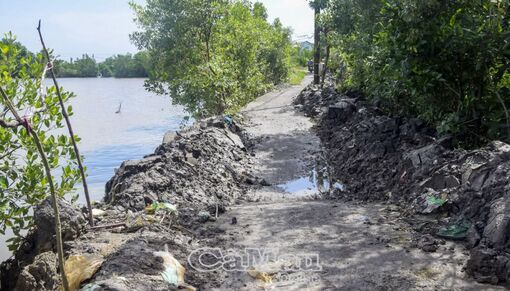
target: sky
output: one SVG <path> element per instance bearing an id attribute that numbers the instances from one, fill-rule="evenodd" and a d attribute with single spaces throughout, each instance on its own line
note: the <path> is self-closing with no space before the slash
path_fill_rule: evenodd
<path id="1" fill-rule="evenodd" d="M 85 53 L 92 55 L 99 61 L 116 54 L 134 53 L 138 49 L 129 41 L 129 34 L 138 29 L 133 20 L 134 16 L 128 4 L 129 0 L 0 0 L 0 34 L 11 31 L 30 51 L 39 51 L 41 47 L 39 41 L 36 29 L 38 20 L 42 19 L 42 30 L 47 46 L 53 48 L 60 59 L 76 58 Z M 270 20 L 278 17 L 284 25 L 292 28 L 295 40 L 310 39 L 313 32 L 313 11 L 309 8 L 307 0 L 258 0 L 267 7 Z M 137 3 L 144 4 L 145 0 L 133 0 Z"/>

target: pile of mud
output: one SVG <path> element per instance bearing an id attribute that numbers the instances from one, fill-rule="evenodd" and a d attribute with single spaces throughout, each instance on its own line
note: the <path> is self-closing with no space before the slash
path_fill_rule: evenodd
<path id="1" fill-rule="evenodd" d="M 243 130 L 228 117 L 210 119 L 176 133 L 167 133 L 162 144 L 152 154 L 140 160 L 124 162 L 106 186 L 106 194 L 103 202 L 94 205 L 95 229 L 88 227 L 84 218 L 87 213 L 70 204 L 60 201 L 65 253 L 68 263 L 72 258 L 85 265 L 81 268 L 93 274 L 80 284 L 84 290 L 172 290 L 175 286 L 168 283 L 169 278 L 164 273 L 175 258 L 186 270 L 186 284 L 178 284 L 188 290 L 205 285 L 215 287 L 217 278 L 211 273 L 200 273 L 189 267 L 188 257 L 191 251 L 208 245 L 209 241 L 216 234 L 210 233 L 203 223 L 214 220 L 220 214 L 225 211 L 225 207 L 241 199 L 249 185 L 262 182 L 249 173 L 250 155 L 243 141 L 247 139 Z M 12 259 L 1 264 L 1 290 L 59 290 L 61 285 L 57 263 L 51 204 L 47 201 L 34 211 L 35 227 Z"/>
<path id="2" fill-rule="evenodd" d="M 156 149 L 155 153 L 140 160 L 124 162 L 116 172 L 115 176 L 106 184 L 106 191 L 105 202 L 121 212 L 126 210 L 139 211 L 154 202 L 168 202 L 178 206 L 182 210 L 188 208 L 199 210 L 214 209 L 217 205 L 221 208 L 234 202 L 239 193 L 243 193 L 247 185 L 260 182 L 248 172 L 249 155 L 243 141 L 245 133 L 236 125 L 227 123 L 221 119 L 210 119 L 176 133 L 166 133 L 163 144 Z"/>
<path id="3" fill-rule="evenodd" d="M 319 89 L 308 86 L 296 99 L 297 106 L 308 115 L 316 118 L 318 123 L 316 129 L 324 146 L 332 177 L 346 186 L 341 189 L 335 189 L 331 196 L 338 198 L 365 201 L 387 201 L 401 207 L 409 216 L 409 220 L 415 230 L 443 238 L 463 240 L 470 251 L 470 257 L 465 270 L 479 282 L 504 283 L 510 281 L 510 145 L 497 141 L 492 142 L 483 148 L 469 151 L 453 148 L 450 136 L 437 137 L 434 130 L 418 119 L 390 117 L 358 95 L 337 93 L 331 88 Z"/>

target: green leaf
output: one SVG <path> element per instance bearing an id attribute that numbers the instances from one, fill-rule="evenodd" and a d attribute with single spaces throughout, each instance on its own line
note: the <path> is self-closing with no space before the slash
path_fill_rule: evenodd
<path id="1" fill-rule="evenodd" d="M 7 189 L 9 184 L 8 181 L 8 179 L 4 176 L 0 176 L 0 188 L 3 189 Z"/>

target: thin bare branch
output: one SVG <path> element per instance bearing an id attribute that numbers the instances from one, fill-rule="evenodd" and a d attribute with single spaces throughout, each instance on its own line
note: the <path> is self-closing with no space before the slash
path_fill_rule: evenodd
<path id="1" fill-rule="evenodd" d="M 0 119 L 0 127 L 7 128 L 13 128 L 23 125 L 20 122 L 16 121 L 7 121 Z"/>
<path id="2" fill-rule="evenodd" d="M 100 225 L 89 228 L 92 230 L 97 230 L 108 229 L 120 227 L 126 227 L 126 223 L 114 223 L 116 224 Z"/>
<path id="3" fill-rule="evenodd" d="M 0 160 L 1 160 L 10 155 L 13 154 L 13 153 L 21 148 L 21 146 L 17 146 L 19 147 L 16 147 L 12 149 L 6 153 L 1 156 L 0 155 Z"/>
<path id="4" fill-rule="evenodd" d="M 46 69 L 49 71 L 53 81 L 59 101 L 61 108 L 62 114 L 65 120 L 73 146 L 81 176 L 86 200 L 89 218 L 89 222 L 90 226 L 94 226 L 91 202 L 85 173 L 84 168 L 82 164 L 82 158 L 79 151 L 75 138 L 74 132 L 66 109 L 64 104 L 60 90 L 53 68 L 52 61 L 50 57 L 49 53 L 44 41 L 41 30 L 41 22 L 39 19 L 39 23 L 37 28 L 40 39 L 41 44 L 43 48 L 43 51 L 47 59 L 48 65 Z"/>

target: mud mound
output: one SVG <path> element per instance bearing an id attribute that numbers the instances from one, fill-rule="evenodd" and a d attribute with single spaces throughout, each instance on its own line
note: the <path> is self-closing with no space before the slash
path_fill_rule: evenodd
<path id="1" fill-rule="evenodd" d="M 53 290 L 51 286 L 55 287 L 57 283 L 53 280 L 60 280 L 56 270 L 56 245 L 53 210 L 50 197 L 38 205 L 34 211 L 34 228 L 26 237 L 21 245 L 14 253 L 14 257 L 2 263 L 1 268 L 0 277 L 2 290 L 11 290 L 16 286 L 17 290 Z M 80 210 L 76 207 L 63 200 L 58 200 L 60 212 L 62 237 L 64 242 L 76 239 L 85 232 L 85 221 L 84 216 Z"/>
<path id="2" fill-rule="evenodd" d="M 384 115 L 381 111 L 361 98 L 335 93 L 333 89 L 320 90 L 309 87 L 295 100 L 307 114 L 316 116 L 318 120 L 317 131 L 326 150 L 326 157 L 331 168 L 331 178 L 345 185 L 344 189 L 334 189 L 333 198 L 369 201 L 388 201 L 402 207 L 410 216 L 410 221 L 416 230 L 449 239 L 465 240 L 472 254 L 465 270 L 480 282 L 501 283 L 510 281 L 510 201 L 510 146 L 497 140 L 482 148 L 470 151 L 452 149 L 452 140 L 449 136 L 437 137 L 434 130 L 418 119 L 397 118 Z M 429 216 L 424 221 L 422 216 Z"/>
<path id="3" fill-rule="evenodd" d="M 313 85 L 309 85 L 295 98 L 293 103 L 300 111 L 304 112 L 305 116 L 311 117 L 315 117 L 319 116 L 323 112 L 331 105 L 338 101 L 339 94 L 335 90 L 332 86 L 327 86 L 322 89 L 320 89 Z M 361 98 L 362 96 L 355 92 L 346 92 L 342 94 L 343 98 L 348 99 L 352 99 Z"/>
<path id="4" fill-rule="evenodd" d="M 245 143 L 247 138 L 245 133 L 229 116 L 209 119 L 175 133 L 167 133 L 161 145 L 150 155 L 140 160 L 124 162 L 116 172 L 115 176 L 107 183 L 104 201 L 94 205 L 95 229 L 85 228 L 84 212 L 61 200 L 61 217 L 65 242 L 64 249 L 67 260 L 72 255 L 76 256 L 91 257 L 102 264 L 91 278 L 81 284 L 92 290 L 177 290 L 175 286 L 165 281 L 163 273 L 168 266 L 168 260 L 177 259 L 187 270 L 185 278 L 186 283 L 198 287 L 206 283 L 210 286 L 217 286 L 215 274 L 198 272 L 187 266 L 187 257 L 192 250 L 215 243 L 215 234 L 204 231 L 206 223 L 225 211 L 225 207 L 242 198 L 249 186 L 263 182 L 249 173 L 250 155 Z M 56 266 L 53 238 L 53 217 L 50 203 L 45 202 L 34 211 L 36 226 L 12 259 L 2 264 L 2 290 L 55 290 L 60 288 L 60 276 Z"/>
<path id="5" fill-rule="evenodd" d="M 253 182 L 254 178 L 246 171 L 247 158 L 248 154 L 243 142 L 238 134 L 241 130 L 234 125 L 230 126 L 221 120 L 213 120 L 196 125 L 178 133 L 169 133 L 165 136 L 163 144 L 156 149 L 155 153 L 140 160 L 124 162 L 106 186 L 105 202 L 116 207 L 121 211 L 129 209 L 135 211 L 139 211 L 154 202 L 168 202 L 181 207 L 192 207 L 196 209 L 205 209 L 209 206 L 218 204 L 227 205 L 235 201 L 237 193 L 243 192 L 244 182 Z"/>

